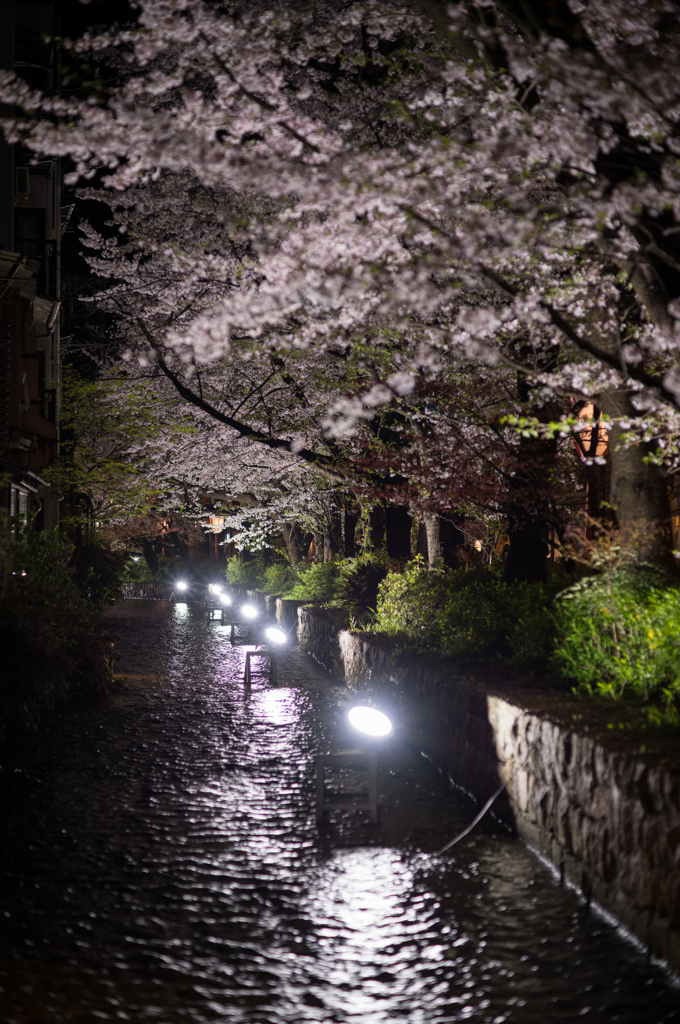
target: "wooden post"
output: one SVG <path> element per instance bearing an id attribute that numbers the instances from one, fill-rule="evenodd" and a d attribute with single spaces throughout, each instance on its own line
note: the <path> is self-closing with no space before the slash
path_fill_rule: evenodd
<path id="1" fill-rule="evenodd" d="M 272 685 L 277 685 L 277 670 L 276 651 L 269 649 L 263 649 L 256 651 L 246 651 L 244 681 L 247 686 L 250 686 L 253 673 L 251 659 L 261 657 L 269 658 L 269 669 L 257 674 L 268 675 Z"/>
<path id="2" fill-rule="evenodd" d="M 339 808 L 357 810 L 367 810 L 372 823 L 378 823 L 377 782 L 377 754 L 356 750 L 317 755 L 316 798 L 317 805 L 316 812 L 317 821 L 321 821 L 328 809 Z M 326 765 L 339 766 L 347 764 L 356 764 L 366 762 L 367 774 L 367 794 L 357 794 L 356 798 L 347 800 L 332 799 L 327 800 L 324 773 Z"/>

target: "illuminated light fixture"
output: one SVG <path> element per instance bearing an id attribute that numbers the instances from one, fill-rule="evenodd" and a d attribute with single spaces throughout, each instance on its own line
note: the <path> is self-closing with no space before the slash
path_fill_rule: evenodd
<path id="1" fill-rule="evenodd" d="M 363 733 L 375 737 L 383 737 L 390 734 L 392 730 L 392 724 L 389 718 L 381 712 L 375 709 L 364 706 L 357 706 L 350 710 L 348 716 L 350 723 L 354 728 Z"/>
<path id="2" fill-rule="evenodd" d="M 176 583 L 176 588 L 181 591 L 185 591 L 187 588 L 187 583 L 184 581 L 180 581 Z"/>
<path id="3" fill-rule="evenodd" d="M 231 603 L 231 597 L 229 597 L 229 595 L 223 593 L 219 593 L 219 597 L 223 605 L 230 605 Z"/>
<path id="4" fill-rule="evenodd" d="M 247 604 L 241 607 L 241 611 L 244 616 L 251 619 L 257 617 L 258 613 L 257 609 L 251 604 Z"/>
<path id="5" fill-rule="evenodd" d="M 271 627 L 266 629 L 265 634 L 268 640 L 278 644 L 285 643 L 287 639 L 286 635 L 280 630 L 277 628 Z"/>

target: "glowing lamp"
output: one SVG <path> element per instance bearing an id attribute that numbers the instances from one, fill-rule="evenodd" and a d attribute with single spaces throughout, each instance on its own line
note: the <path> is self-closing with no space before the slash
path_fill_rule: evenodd
<path id="1" fill-rule="evenodd" d="M 180 581 L 176 583 L 177 590 L 184 591 L 187 589 L 187 583 L 184 581 Z"/>
<path id="2" fill-rule="evenodd" d="M 223 593 L 219 593 L 219 597 L 222 604 L 225 605 L 230 605 L 231 603 L 231 599 L 228 595 Z"/>
<path id="3" fill-rule="evenodd" d="M 251 604 L 247 604 L 241 607 L 241 611 L 244 616 L 248 618 L 253 619 L 257 617 L 258 613 L 257 609 Z"/>
<path id="4" fill-rule="evenodd" d="M 285 643 L 287 639 L 286 635 L 280 630 L 274 627 L 266 628 L 265 635 L 271 642 L 279 644 Z"/>
<path id="5" fill-rule="evenodd" d="M 351 725 L 359 731 L 367 735 L 375 737 L 383 737 L 389 735 L 392 730 L 392 723 L 386 715 L 375 709 L 364 706 L 357 706 L 350 710 L 348 716 Z"/>

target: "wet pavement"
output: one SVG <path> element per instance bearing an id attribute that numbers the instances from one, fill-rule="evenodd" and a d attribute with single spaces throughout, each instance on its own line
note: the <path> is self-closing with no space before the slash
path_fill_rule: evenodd
<path id="1" fill-rule="evenodd" d="M 420 754 L 391 738 L 381 755 L 379 777 L 380 824 L 371 826 L 364 811 L 336 811 L 319 827 L 315 815 L 315 754 L 347 746 L 346 714 L 351 695 L 297 648 L 287 650 L 280 663 L 278 688 L 256 676 L 248 693 L 242 680 L 246 646 L 231 647 L 228 630 L 191 607 L 129 601 L 111 614 L 128 686 L 101 701 L 68 709 L 32 748 L 4 765 L 1 776 L 0 929 L 0 1020 L 9 1024 L 110 1021 L 273 1024 L 319 1022 L 443 1024 L 456 1021 L 522 1024 L 587 1021 L 650 1024 L 680 1020 L 680 990 L 671 977 L 588 908 L 529 851 L 488 818 L 445 858 L 433 853 L 470 821 L 477 809 L 447 785 Z M 346 768 L 339 785 L 351 788 L 357 774 Z"/>

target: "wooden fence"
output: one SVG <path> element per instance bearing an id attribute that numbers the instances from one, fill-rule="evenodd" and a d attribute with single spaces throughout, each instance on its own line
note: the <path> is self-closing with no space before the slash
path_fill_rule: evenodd
<path id="1" fill-rule="evenodd" d="M 124 582 L 121 587 L 123 598 L 128 599 L 159 600 L 170 601 L 173 592 L 173 588 L 171 584 L 156 582 Z"/>

